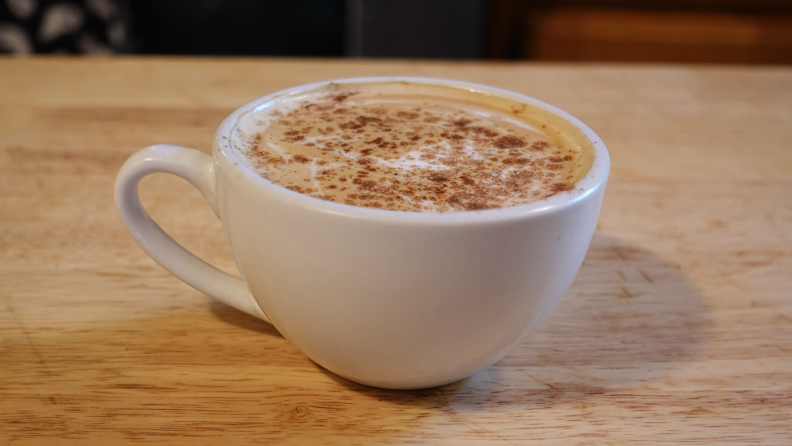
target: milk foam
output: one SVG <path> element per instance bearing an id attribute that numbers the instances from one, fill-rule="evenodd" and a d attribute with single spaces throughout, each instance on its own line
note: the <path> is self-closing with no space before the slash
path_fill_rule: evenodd
<path id="1" fill-rule="evenodd" d="M 525 105 L 515 104 L 509 110 L 489 105 L 471 92 L 458 91 L 448 95 L 447 87 L 417 89 L 401 83 L 330 86 L 298 97 L 288 97 L 266 104 L 240 118 L 231 135 L 231 147 L 244 163 L 264 178 L 288 189 L 322 199 L 358 206 L 406 211 L 439 212 L 480 210 L 517 205 L 541 199 L 571 189 L 586 167 L 579 145 L 564 140 L 564 134 L 552 120 L 542 119 L 540 114 L 525 114 Z"/>

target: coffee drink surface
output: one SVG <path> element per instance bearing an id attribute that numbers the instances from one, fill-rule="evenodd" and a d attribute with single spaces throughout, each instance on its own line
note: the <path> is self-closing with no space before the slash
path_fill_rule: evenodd
<path id="1" fill-rule="evenodd" d="M 332 84 L 315 91 L 276 99 L 241 117 L 232 131 L 230 145 L 242 161 L 265 179 L 291 190 L 318 198 L 356 206 L 415 212 L 471 211 L 507 207 L 536 201 L 573 188 L 576 181 L 584 176 L 591 164 L 588 142 L 570 124 L 546 112 L 518 103 L 473 92 L 445 87 L 396 83 Z"/>

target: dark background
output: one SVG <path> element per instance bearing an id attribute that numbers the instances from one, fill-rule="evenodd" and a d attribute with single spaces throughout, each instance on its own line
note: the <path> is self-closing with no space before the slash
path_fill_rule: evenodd
<path id="1" fill-rule="evenodd" d="M 137 52 L 152 54 L 223 55 L 336 56 L 344 56 L 345 0 L 297 0 L 283 1 L 261 0 L 130 0 L 135 20 L 135 48 Z"/>
<path id="2" fill-rule="evenodd" d="M 289 0 L 37 0 L 41 10 L 20 21 L 20 29 L 31 35 L 33 52 L 105 52 L 180 55 L 215 55 L 535 60 L 572 61 L 686 62 L 703 63 L 792 63 L 792 0 Z M 86 8 L 84 24 L 91 31 L 72 30 L 51 41 L 39 42 L 35 40 L 48 6 L 67 3 Z M 10 28 L 2 21 L 14 19 L 1 5 L 34 0 L 0 0 L 0 51 Z M 94 12 L 98 4 L 114 3 L 117 13 L 108 19 L 106 32 Z M 17 52 L 25 46 L 7 44 L 4 52 Z M 115 40 L 106 38 L 115 25 Z M 119 41 L 119 27 L 123 28 L 125 40 Z"/>

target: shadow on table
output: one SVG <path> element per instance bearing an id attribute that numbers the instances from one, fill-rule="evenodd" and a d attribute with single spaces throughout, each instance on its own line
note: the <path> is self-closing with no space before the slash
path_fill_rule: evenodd
<path id="1" fill-rule="evenodd" d="M 270 335 L 280 338 L 284 338 L 274 326 L 246 313 L 231 307 L 226 304 L 214 299 L 209 299 L 208 303 L 211 313 L 219 320 L 228 324 L 242 329 L 247 331 Z"/>
<path id="2" fill-rule="evenodd" d="M 498 363 L 464 380 L 441 387 L 415 391 L 394 391 L 378 389 L 354 383 L 321 369 L 325 374 L 342 386 L 364 396 L 401 405 L 437 408 L 443 412 L 475 410 L 504 405 L 519 405 L 525 409 L 550 407 L 567 403 L 584 404 L 587 399 L 627 388 L 640 388 L 673 372 L 674 365 L 696 356 L 699 344 L 707 337 L 709 323 L 707 310 L 692 282 L 676 267 L 653 253 L 637 248 L 617 238 L 596 233 L 583 266 L 568 293 L 551 318 L 534 334 Z"/>

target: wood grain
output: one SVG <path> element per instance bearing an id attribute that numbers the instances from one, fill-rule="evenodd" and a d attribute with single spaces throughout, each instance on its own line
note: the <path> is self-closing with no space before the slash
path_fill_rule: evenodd
<path id="1" fill-rule="evenodd" d="M 52 58 L 2 59 L 0 66 L 0 445 L 124 444 L 476 444 L 792 444 L 792 149 L 792 68 L 596 65 L 553 65 L 366 61 L 126 58 L 89 59 Z M 566 109 L 596 129 L 611 151 L 614 166 L 597 234 L 580 274 L 560 307 L 540 330 L 499 363 L 463 381 L 440 388 L 408 392 L 373 389 L 340 379 L 313 364 L 270 326 L 211 300 L 166 273 L 136 246 L 116 215 L 111 194 L 115 174 L 127 155 L 151 143 L 168 142 L 207 151 L 215 128 L 226 114 L 243 103 L 280 88 L 321 79 L 380 74 L 423 75 L 480 82 L 529 94 Z M 176 177 L 154 175 L 141 184 L 142 200 L 157 221 L 187 248 L 229 272 L 236 271 L 221 227 L 198 192 Z"/>

